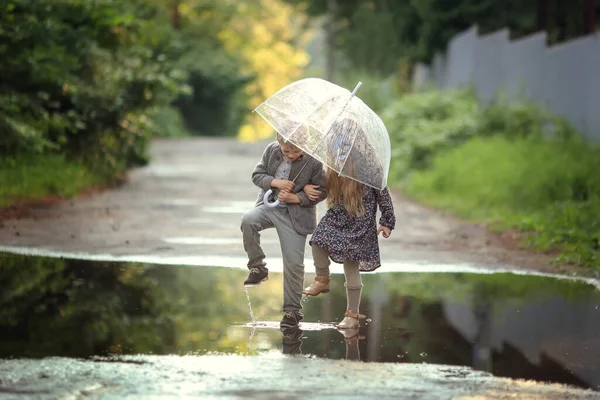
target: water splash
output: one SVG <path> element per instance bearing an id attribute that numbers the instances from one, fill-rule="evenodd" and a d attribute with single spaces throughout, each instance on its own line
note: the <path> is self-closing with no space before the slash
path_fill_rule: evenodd
<path id="1" fill-rule="evenodd" d="M 247 287 L 244 288 L 248 304 L 249 312 L 252 323 L 252 330 L 248 340 L 248 345 L 249 349 L 251 347 L 251 343 L 256 330 L 256 321 L 253 312 L 251 304 L 251 302 L 249 294 Z"/>
<path id="2" fill-rule="evenodd" d="M 256 326 L 254 325 L 253 324 L 252 328 L 248 341 L 248 345 L 247 343 L 248 348 L 251 348 L 251 343 L 253 338 L 256 331 Z"/>
<path id="3" fill-rule="evenodd" d="M 248 304 L 249 312 L 252 323 L 252 327 L 256 325 L 256 321 L 254 316 L 251 304 L 251 302 L 248 290 L 246 287 L 244 288 Z"/>

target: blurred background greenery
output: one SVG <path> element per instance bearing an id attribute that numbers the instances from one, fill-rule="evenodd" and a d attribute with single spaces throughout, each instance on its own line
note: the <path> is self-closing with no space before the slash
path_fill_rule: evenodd
<path id="1" fill-rule="evenodd" d="M 350 89 L 362 80 L 359 96 L 386 120 L 394 148 L 390 183 L 417 200 L 458 213 L 465 218 L 498 223 L 501 229 L 514 228 L 524 231 L 524 244 L 545 251 L 558 252 L 560 261 L 599 266 L 600 216 L 597 145 L 585 142 L 568 123 L 525 102 L 517 106 L 500 101 L 483 110 L 468 90 L 411 93 L 411 75 L 416 62 L 430 63 L 434 54 L 445 49 L 452 36 L 476 24 L 481 34 L 509 27 L 513 40 L 545 29 L 549 43 L 560 43 L 596 31 L 595 21 L 600 15 L 600 1 L 586 0 L 573 5 L 567 0 L 510 1 L 504 0 L 95 0 L 0 0 L 0 207 L 51 196 L 67 197 L 91 186 L 102 186 L 121 178 L 128 168 L 147 164 L 149 140 L 156 137 L 227 136 L 249 141 L 271 138 L 273 131 L 251 110 L 287 83 L 308 76 L 323 77 Z"/>

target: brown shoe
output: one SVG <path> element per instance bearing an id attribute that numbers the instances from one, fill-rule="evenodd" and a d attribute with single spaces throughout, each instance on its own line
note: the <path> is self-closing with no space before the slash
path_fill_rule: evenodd
<path id="1" fill-rule="evenodd" d="M 336 326 L 339 329 L 356 329 L 360 327 L 360 323 L 359 320 L 366 318 L 366 316 L 358 313 L 357 311 L 346 310 L 344 319 Z"/>
<path id="2" fill-rule="evenodd" d="M 302 293 L 311 296 L 316 296 L 321 293 L 328 293 L 330 290 L 330 277 L 320 276 L 316 276 L 314 282 L 310 285 L 304 289 Z"/>

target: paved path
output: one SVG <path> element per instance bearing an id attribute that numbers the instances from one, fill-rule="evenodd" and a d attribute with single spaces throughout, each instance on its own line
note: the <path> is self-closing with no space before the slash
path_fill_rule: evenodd
<path id="1" fill-rule="evenodd" d="M 148 167 L 132 171 L 127 185 L 86 198 L 81 198 L 50 207 L 33 209 L 29 217 L 0 223 L 0 250 L 56 255 L 180 264 L 244 267 L 245 255 L 241 246 L 240 218 L 253 204 L 257 191 L 250 181 L 250 174 L 266 143 L 244 144 L 224 139 L 187 139 L 175 141 L 155 141 L 153 148 L 153 163 Z M 213 356 L 138 356 L 116 360 L 82 360 L 59 358 L 36 360 L 0 360 L 0 398 L 87 398 L 102 399 L 125 398 L 181 397 L 237 399 L 323 398 L 474 399 L 518 398 L 529 399 L 590 399 L 600 397 L 598 393 L 551 385 L 497 378 L 467 368 L 420 364 L 385 364 L 298 358 L 267 354 L 261 357 Z M 381 242 L 384 267 L 380 270 L 439 271 L 477 270 L 551 271 L 546 259 L 506 247 L 500 239 L 479 226 L 463 223 L 407 201 L 394 192 L 398 226 L 390 239 Z M 280 252 L 274 230 L 262 235 L 271 270 L 281 269 Z M 308 250 L 307 271 L 311 270 Z"/>
<path id="2" fill-rule="evenodd" d="M 258 190 L 250 181 L 251 171 L 261 155 L 266 142 L 248 144 L 229 139 L 196 138 L 180 140 L 156 140 L 152 148 L 153 162 L 147 167 L 131 171 L 128 184 L 90 197 L 68 201 L 56 206 L 34 208 L 28 218 L 4 221 L 0 226 L 0 250 L 24 251 L 58 255 L 71 255 L 76 253 L 89 258 L 122 259 L 166 263 L 245 267 L 245 254 L 241 245 L 240 219 L 244 212 L 252 207 Z M 510 248 L 502 238 L 489 233 L 482 227 L 461 222 L 408 201 L 394 191 L 395 209 L 397 213 L 397 228 L 390 239 L 381 240 L 382 270 L 438 270 L 509 269 L 557 272 L 562 271 L 549 265 L 547 258 Z M 280 251 L 275 232 L 270 229 L 263 234 L 263 243 L 271 268 L 281 270 Z M 311 270 L 311 254 L 307 245 L 307 271 Z M 322 202 L 318 214 L 323 215 L 325 208 Z"/>
<path id="3" fill-rule="evenodd" d="M 305 399 L 405 399 L 434 400 L 447 399 L 476 400 L 508 399 L 551 400 L 600 399 L 600 393 L 554 384 L 548 384 L 499 378 L 463 367 L 426 364 L 385 364 L 327 360 L 268 353 L 262 356 L 248 357 L 222 355 L 202 356 L 138 356 L 107 359 L 80 360 L 59 358 L 48 358 L 40 361 L 24 360 L 0 360 L 0 399 L 17 400 L 26 398 L 45 399 L 193 399 L 256 400 Z"/>

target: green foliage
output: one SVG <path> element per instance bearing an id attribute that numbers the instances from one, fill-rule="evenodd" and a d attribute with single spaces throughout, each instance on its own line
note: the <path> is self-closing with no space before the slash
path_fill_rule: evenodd
<path id="1" fill-rule="evenodd" d="M 41 154 L 37 155 L 21 155 L 9 158 L 0 158 L 0 208 L 22 200 L 37 200 L 48 196 L 69 197 L 90 186 L 103 183 L 102 176 L 96 173 L 92 173 L 83 163 L 72 159 L 67 159 L 64 154 Z"/>
<path id="2" fill-rule="evenodd" d="M 154 137 L 181 137 L 188 136 L 189 132 L 185 127 L 182 115 L 178 109 L 172 106 L 168 106 L 155 109 L 150 115 L 153 125 Z"/>
<path id="3" fill-rule="evenodd" d="M 592 266 L 600 266 L 599 242 L 600 238 L 600 179 L 597 173 L 600 167 L 599 148 L 575 139 L 560 141 L 546 141 L 533 138 L 508 138 L 504 136 L 478 137 L 434 157 L 432 167 L 427 170 L 415 172 L 406 188 L 409 194 L 431 205 L 455 212 L 464 217 L 489 222 L 499 222 L 502 228 L 514 227 L 526 233 L 526 244 L 543 251 L 556 250 L 563 251 L 557 260 Z"/>
<path id="4" fill-rule="evenodd" d="M 408 194 L 430 205 L 451 211 L 470 219 L 496 223 L 499 229 L 516 228 L 526 233 L 524 244 L 545 251 L 561 251 L 558 260 L 596 266 L 600 264 L 600 218 L 600 178 L 597 172 L 600 168 L 599 146 L 583 140 L 566 121 L 525 102 L 505 104 L 500 101 L 482 110 L 468 91 L 420 92 L 403 96 L 382 113 L 390 134 L 393 154 L 389 180 L 401 183 Z"/>
<path id="5" fill-rule="evenodd" d="M 0 17 L 0 57 L 3 61 L 0 68 L 0 153 L 5 155 L 17 152 L 39 152 L 50 149 L 89 155 L 94 168 L 106 165 L 116 173 L 119 168 L 144 162 L 146 142 L 151 133 L 148 114 L 153 107 L 168 105 L 181 90 L 186 74 L 176 66 L 182 48 L 176 33 L 167 21 L 162 19 L 157 9 L 140 0 L 99 0 L 91 3 L 74 0 L 11 0 L 6 2 Z"/>
<path id="6" fill-rule="evenodd" d="M 385 73 L 401 60 L 430 63 L 436 52 L 444 52 L 453 36 L 475 25 L 481 34 L 487 34 L 504 28 L 509 29 L 513 38 L 520 38 L 536 32 L 538 13 L 541 17 L 544 10 L 540 2 L 530 1 L 480 0 L 415 0 L 407 1 L 385 0 L 336 0 L 335 10 L 337 22 L 336 45 L 353 67 L 369 69 L 374 72 Z M 562 42 L 581 36 L 583 30 L 582 5 L 572 6 L 566 1 L 547 2 L 544 16 L 547 21 L 547 30 L 550 43 Z M 330 12 L 328 0 L 286 0 L 291 3 L 303 5 L 307 15 L 314 17 L 326 15 Z M 596 6 L 596 15 L 600 18 L 600 7 Z"/>
<path id="7" fill-rule="evenodd" d="M 534 137 L 540 139 L 546 138 L 561 139 L 577 138 L 577 133 L 565 119 L 548 113 L 535 105 L 526 101 L 510 102 L 497 99 L 495 104 L 483 109 L 479 122 L 479 133 L 482 135 L 493 135 L 499 133 L 508 138 L 519 138 Z"/>
<path id="8" fill-rule="evenodd" d="M 11 165 L 1 172 L 0 190 L 4 206 L 14 200 L 34 199 L 46 194 L 69 195 L 91 183 L 120 175 L 127 168 L 147 163 L 149 139 L 154 136 L 183 136 L 192 133 L 204 135 L 235 135 L 247 110 L 241 91 L 250 78 L 240 73 L 240 61 L 228 54 L 218 37 L 220 31 L 236 10 L 213 1 L 188 2 L 197 12 L 173 21 L 171 4 L 150 0 L 98 0 L 91 2 L 76 0 L 5 0 L 0 6 L 0 128 L 0 158 Z M 85 172 L 75 180 L 74 170 Z M 199 15 L 213 15 L 208 20 Z"/>
<path id="9" fill-rule="evenodd" d="M 178 30 L 185 45 L 185 51 L 180 61 L 180 67 L 188 72 L 187 84 L 190 90 L 178 96 L 172 104 L 181 114 L 185 129 L 194 135 L 205 136 L 235 136 L 238 132 L 247 111 L 246 100 L 243 95 L 243 90 L 252 77 L 241 73 L 242 60 L 239 55 L 233 55 L 225 49 L 219 37 L 224 28 L 228 25 L 238 9 L 230 4 L 212 0 L 182 0 L 179 8 L 186 7 L 194 11 L 187 14 L 179 14 Z"/>
<path id="10" fill-rule="evenodd" d="M 431 158 L 437 153 L 461 143 L 476 134 L 479 112 L 477 103 L 469 91 L 428 92 L 405 95 L 389 105 L 382 114 L 382 118 L 389 131 L 392 147 L 392 165 L 390 174 L 392 179 L 404 179 L 409 171 L 429 167 Z"/>
<path id="11" fill-rule="evenodd" d="M 194 134 L 209 136 L 233 136 L 237 135 L 245 114 L 250 111 L 246 106 L 241 90 L 249 80 L 243 77 L 222 70 L 218 72 L 212 72 L 209 76 L 199 71 L 192 72 L 190 77 L 189 84 L 194 89 L 192 94 L 180 97 L 174 104 L 180 109 L 187 129 Z"/>

